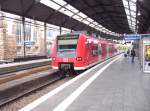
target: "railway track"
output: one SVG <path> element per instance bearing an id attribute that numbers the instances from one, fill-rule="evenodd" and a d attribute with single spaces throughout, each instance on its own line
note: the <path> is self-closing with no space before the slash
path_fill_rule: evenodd
<path id="1" fill-rule="evenodd" d="M 33 68 L 20 71 L 18 71 L 14 72 L 1 75 L 0 76 L 0 84 L 4 83 L 17 79 L 27 76 L 32 75 L 30 74 L 35 74 L 35 73 L 44 71 L 52 69 L 51 68 L 51 66 L 49 65 L 45 65 L 47 66 L 44 66 Z"/>
<path id="2" fill-rule="evenodd" d="M 23 78 L 19 78 L 21 74 L 20 75 L 18 74 L 19 76 L 15 78 L 13 79 L 15 80 L 5 82 L 0 84 L 0 107 L 6 105 L 6 104 L 11 102 L 12 101 L 16 100 L 21 97 L 23 97 L 23 96 L 31 93 L 32 92 L 36 91 L 53 83 L 59 80 L 60 80 L 66 76 L 62 76 L 63 74 L 62 75 L 56 70 L 49 69 L 43 68 L 42 71 L 39 67 L 36 71 L 36 69 L 31 70 L 30 68 L 31 71 L 26 71 L 28 72 L 24 71 L 24 76 L 21 77 Z M 12 87 L 11 84 L 13 84 L 13 81 L 17 81 L 17 85 L 16 83 L 15 86 Z M 23 83 L 18 83 L 18 78 L 22 80 L 19 80 Z M 26 81 L 22 82 L 24 81 L 23 80 L 28 80 Z M 33 77 L 30 76 L 32 75 Z M 82 73 L 81 71 L 80 73 Z M 30 82 L 29 80 L 30 78 Z M 4 88 L 6 89 L 3 89 Z"/>
<path id="3" fill-rule="evenodd" d="M 53 70 L 49 68 L 47 67 L 49 66 L 43 66 L 45 67 L 35 68 L 23 71 L 20 71 L 16 74 L 14 74 L 3 77 L 0 78 L 0 106 L 2 106 L 12 101 L 29 93 L 39 89 L 39 88 L 44 87 L 47 85 L 51 84 L 63 78 L 60 74 L 58 74 L 57 70 Z"/>

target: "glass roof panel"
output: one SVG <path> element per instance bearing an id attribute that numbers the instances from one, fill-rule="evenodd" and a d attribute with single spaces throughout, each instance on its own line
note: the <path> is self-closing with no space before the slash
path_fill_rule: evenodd
<path id="1" fill-rule="evenodd" d="M 128 9 L 126 9 L 126 14 L 129 15 L 130 15 L 130 13 Z"/>
<path id="2" fill-rule="evenodd" d="M 136 3 L 137 0 L 129 0 L 131 1 L 135 3 Z"/>
<path id="3" fill-rule="evenodd" d="M 70 11 L 64 8 L 61 8 L 59 11 L 69 16 L 71 16 L 75 14 Z"/>
<path id="4" fill-rule="evenodd" d="M 90 24 L 89 26 L 94 27 L 95 25 L 94 24 Z"/>
<path id="5" fill-rule="evenodd" d="M 50 24 L 46 24 L 48 28 L 49 27 L 56 29 L 59 29 L 61 27 L 54 25 Z"/>
<path id="6" fill-rule="evenodd" d="M 62 6 L 66 4 L 68 4 L 63 0 L 51 0 L 61 5 Z"/>
<path id="7" fill-rule="evenodd" d="M 87 16 L 81 12 L 79 13 L 78 14 L 78 15 L 84 18 L 87 18 Z"/>
<path id="8" fill-rule="evenodd" d="M 93 20 L 83 13 L 81 12 L 79 12 L 79 10 L 75 8 L 69 4 L 68 4 L 63 0 L 41 0 L 40 2 L 49 7 L 59 11 L 60 12 L 77 20 L 83 23 L 88 25 L 98 30 L 102 30 L 100 28 L 101 26 L 103 30 L 106 30 L 106 28 L 99 24 L 100 23 L 94 22 L 94 24 L 91 22 L 95 21 Z M 108 28 L 107 31 L 109 31 Z M 96 28 L 95 26 L 96 24 Z"/>
<path id="9" fill-rule="evenodd" d="M 79 12 L 79 10 L 78 10 L 72 6 L 68 4 L 68 5 L 64 7 L 70 10 L 75 13 Z"/>
<path id="10" fill-rule="evenodd" d="M 75 15 L 71 18 L 77 19 L 76 20 L 80 21 L 84 18 L 79 17 L 81 16 Z"/>
<path id="11" fill-rule="evenodd" d="M 134 18 L 136 15 L 136 13 L 132 12 L 131 13 L 131 14 Z"/>
<path id="12" fill-rule="evenodd" d="M 136 1 L 138 0 L 122 0 L 124 5 L 125 11 L 127 16 L 128 22 L 130 29 L 134 31 L 135 30 L 136 20 L 135 21 L 136 15 Z"/>
<path id="13" fill-rule="evenodd" d="M 128 1 L 127 0 L 123 0 L 123 3 L 125 7 L 127 6 L 128 8 Z"/>
<path id="14" fill-rule="evenodd" d="M 40 2 L 47 6 L 52 8 L 56 10 L 58 10 L 61 6 L 49 0 L 41 0 Z"/>
<path id="15" fill-rule="evenodd" d="M 69 31 L 70 31 L 70 29 L 62 27 L 62 30 Z"/>
<path id="16" fill-rule="evenodd" d="M 130 7 L 131 11 L 137 12 L 136 11 L 136 7 L 135 9 L 136 6 L 135 5 Z"/>
<path id="17" fill-rule="evenodd" d="M 81 21 L 86 24 L 89 24 L 89 21 L 85 20 Z"/>
<path id="18" fill-rule="evenodd" d="M 104 27 L 103 26 L 99 24 L 98 26 L 100 27 Z"/>
<path id="19" fill-rule="evenodd" d="M 133 2 L 130 0 L 129 1 L 130 6 L 136 6 L 136 2 Z"/>
<path id="20" fill-rule="evenodd" d="M 91 19 L 92 18 L 88 18 L 86 19 L 90 22 L 91 22 L 95 21 Z"/>

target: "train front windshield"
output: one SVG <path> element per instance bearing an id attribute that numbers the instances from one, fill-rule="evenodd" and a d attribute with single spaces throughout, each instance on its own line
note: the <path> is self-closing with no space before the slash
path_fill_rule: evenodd
<path id="1" fill-rule="evenodd" d="M 76 52 L 77 42 L 79 37 L 77 36 L 73 36 L 69 35 L 71 36 L 58 36 L 58 40 L 57 44 L 58 42 L 57 51 L 57 56 L 60 57 L 65 57 L 63 58 L 68 57 L 74 57 Z"/>

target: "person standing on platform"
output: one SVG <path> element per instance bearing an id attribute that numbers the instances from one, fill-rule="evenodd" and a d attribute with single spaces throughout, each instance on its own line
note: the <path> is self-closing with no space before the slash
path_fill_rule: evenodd
<path id="1" fill-rule="evenodd" d="M 130 50 L 128 48 L 127 53 L 128 58 L 130 54 Z"/>
<path id="2" fill-rule="evenodd" d="M 131 52 L 132 61 L 130 62 L 134 63 L 134 58 L 136 55 L 134 49 L 132 49 Z"/>

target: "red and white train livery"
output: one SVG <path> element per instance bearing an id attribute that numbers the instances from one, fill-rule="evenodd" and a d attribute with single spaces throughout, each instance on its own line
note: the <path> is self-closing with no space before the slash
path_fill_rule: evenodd
<path id="1" fill-rule="evenodd" d="M 86 34 L 67 34 L 65 35 L 61 35 L 56 37 L 53 47 L 52 52 L 52 68 L 56 69 L 60 69 L 67 68 L 75 70 L 84 70 L 104 60 L 113 56 L 116 52 L 116 50 L 113 43 L 107 40 L 97 39 L 99 38 L 87 36 Z"/>

